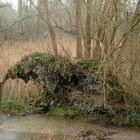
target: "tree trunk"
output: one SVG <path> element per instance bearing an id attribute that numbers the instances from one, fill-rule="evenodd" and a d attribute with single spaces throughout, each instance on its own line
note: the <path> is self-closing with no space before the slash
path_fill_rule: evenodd
<path id="1" fill-rule="evenodd" d="M 81 26 L 82 22 L 82 18 L 81 20 L 82 16 L 81 9 L 82 1 L 80 0 L 76 0 L 76 21 L 77 35 L 77 58 L 82 58 L 82 24 Z"/>
<path id="2" fill-rule="evenodd" d="M 101 59 L 101 52 L 102 54 L 101 45 L 100 43 L 103 43 L 104 37 L 104 31 L 102 25 L 99 25 L 97 35 L 96 43 L 95 47 L 93 51 L 93 57 L 99 60 Z"/>
<path id="3" fill-rule="evenodd" d="M 86 37 L 85 46 L 86 44 L 85 49 L 85 58 L 90 58 L 91 56 L 91 7 L 92 1 L 91 0 L 87 0 L 87 14 L 86 29 Z"/>
<path id="4" fill-rule="evenodd" d="M 22 0 L 18 0 L 18 17 L 20 21 L 23 17 L 23 7 L 22 9 L 23 1 Z M 18 28 L 21 34 L 23 31 L 23 26 L 22 22 L 19 22 L 18 24 Z"/>
<path id="5" fill-rule="evenodd" d="M 0 80 L 0 104 L 2 101 L 2 93 L 4 85 L 7 79 L 6 78 L 5 76 L 4 80 L 3 78 L 1 82 Z"/>
<path id="6" fill-rule="evenodd" d="M 46 17 L 48 29 L 50 34 L 53 47 L 54 54 L 57 56 L 58 56 L 58 51 L 56 37 L 53 27 L 51 23 L 50 12 L 49 11 L 49 7 L 48 0 L 44 0 L 44 4 L 46 12 Z"/>
<path id="7" fill-rule="evenodd" d="M 2 101 L 2 88 L 3 86 L 0 82 L 0 104 Z"/>

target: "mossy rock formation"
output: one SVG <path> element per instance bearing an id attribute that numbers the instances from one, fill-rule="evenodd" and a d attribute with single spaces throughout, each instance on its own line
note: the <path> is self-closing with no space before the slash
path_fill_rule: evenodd
<path id="1" fill-rule="evenodd" d="M 104 107 L 103 96 L 103 69 L 101 64 L 99 61 L 92 59 L 72 61 L 69 59 L 62 57 L 55 57 L 51 55 L 44 53 L 34 53 L 25 57 L 15 65 L 9 69 L 5 77 L 5 81 L 10 78 L 14 79 L 16 78 L 20 78 L 27 82 L 32 78 L 35 82 L 39 82 L 42 86 L 44 90 L 44 101 L 45 101 L 44 105 L 48 110 L 50 107 L 59 106 L 66 104 L 77 106 L 83 109 L 87 109 L 89 111 L 95 111 L 98 107 L 98 109 Z M 125 103 L 124 96 L 124 92 L 118 81 L 118 78 L 110 73 L 107 74 L 105 87 L 106 91 L 106 100 L 108 105 L 112 107 L 116 104 L 120 104 L 123 106 Z M 116 108 L 118 107 L 113 107 Z"/>

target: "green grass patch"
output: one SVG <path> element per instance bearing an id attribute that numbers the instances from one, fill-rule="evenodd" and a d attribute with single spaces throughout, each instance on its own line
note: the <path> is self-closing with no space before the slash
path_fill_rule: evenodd
<path id="1" fill-rule="evenodd" d="M 94 113 L 89 112 L 86 110 L 81 109 L 83 110 L 80 109 L 80 108 L 73 106 L 66 105 L 64 106 L 52 108 L 50 112 L 48 112 L 48 115 L 59 117 L 67 117 L 71 118 L 84 117 L 94 116 L 96 114 Z"/>
<path id="2" fill-rule="evenodd" d="M 130 114 L 125 117 L 119 117 L 112 120 L 112 124 L 114 125 L 121 126 L 139 126 L 140 124 L 140 114 L 136 113 L 132 113 Z"/>
<path id="3" fill-rule="evenodd" d="M 13 100 L 14 101 L 6 101 L 1 103 L 0 106 L 0 112 L 2 113 L 14 115 L 23 115 L 32 114 L 40 110 L 39 109 L 39 108 L 32 105 L 29 105 L 18 102 Z"/>

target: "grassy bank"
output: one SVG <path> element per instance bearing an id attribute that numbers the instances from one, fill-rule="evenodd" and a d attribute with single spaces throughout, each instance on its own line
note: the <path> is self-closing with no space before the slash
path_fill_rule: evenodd
<path id="1" fill-rule="evenodd" d="M 19 102 L 15 100 L 11 100 L 7 101 L 3 101 L 0 105 L 0 113 L 12 115 L 21 116 L 33 114 L 38 113 L 42 111 L 41 108 L 41 107 L 31 104 L 26 104 L 22 102 Z"/>
<path id="2" fill-rule="evenodd" d="M 32 99 L 28 96 L 23 102 L 14 99 L 5 101 L 1 105 L 1 112 L 9 112 L 12 114 L 28 114 L 36 112 L 40 106 L 47 112 L 49 112 L 48 115 L 63 117 L 68 117 L 72 118 L 81 117 L 86 117 L 103 116 L 102 119 L 110 120 L 109 123 L 116 125 L 133 126 L 139 125 L 140 121 L 139 113 L 140 105 L 140 100 L 136 96 L 125 90 L 121 84 L 120 79 L 111 70 L 105 73 L 104 72 L 104 65 L 99 61 L 94 59 L 78 60 L 74 61 L 64 57 L 55 57 L 46 53 L 33 53 L 33 54 L 25 56 L 22 60 L 17 63 L 8 70 L 5 76 L 5 82 L 10 79 L 22 79 L 26 83 L 31 81 L 37 83 L 43 88 L 38 95 L 35 94 Z"/>
<path id="3" fill-rule="evenodd" d="M 88 121 L 96 120 L 98 123 L 104 123 L 119 126 L 139 126 L 140 124 L 140 114 L 137 112 L 133 112 L 129 113 L 126 115 L 120 115 L 114 116 L 109 114 L 111 113 L 109 112 L 103 108 L 101 108 L 97 110 L 92 112 L 86 109 L 80 109 L 79 107 L 67 105 L 63 105 L 63 106 L 58 107 L 54 107 L 46 114 L 49 116 L 59 117 L 67 119 L 84 119 Z M 43 108 L 37 105 L 31 105 L 11 100 L 12 101 L 6 101 L 1 103 L 0 108 L 0 113 L 15 116 L 22 116 L 41 113 L 41 112 L 44 113 Z"/>

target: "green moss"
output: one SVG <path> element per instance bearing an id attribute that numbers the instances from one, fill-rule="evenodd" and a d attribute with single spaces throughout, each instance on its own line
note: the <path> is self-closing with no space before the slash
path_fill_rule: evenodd
<path id="1" fill-rule="evenodd" d="M 28 74 L 29 74 L 33 73 L 37 75 L 38 78 L 42 76 L 43 76 L 43 72 L 46 71 L 49 73 L 59 73 L 60 76 L 64 78 L 66 78 L 70 77 L 74 74 L 78 75 L 82 73 L 86 74 L 89 73 L 94 73 L 98 71 L 100 67 L 101 66 L 99 61 L 92 59 L 82 60 L 75 63 L 70 60 L 63 57 L 55 57 L 52 55 L 51 55 L 44 53 L 33 53 L 33 54 L 26 56 L 20 61 L 15 65 L 10 68 L 7 73 L 6 77 L 9 78 L 16 78 L 21 76 L 26 77 L 28 75 L 28 77 L 30 77 Z"/>
<path id="2" fill-rule="evenodd" d="M 38 75 L 42 75 L 44 69 L 49 72 L 58 72 L 61 76 L 66 77 L 67 77 L 71 76 L 72 70 L 72 62 L 69 60 L 65 58 L 61 57 L 55 57 L 52 55 L 51 55 L 44 53 L 33 53 L 33 54 L 26 56 L 14 66 L 9 69 L 6 76 L 8 77 L 6 78 L 15 78 L 19 76 L 21 74 L 27 74 L 32 72 Z"/>
<path id="3" fill-rule="evenodd" d="M 55 107 L 57 108 L 52 109 L 48 114 L 53 116 L 62 117 L 66 116 L 67 114 L 67 110 L 66 112 L 65 108 L 59 107 Z"/>
<path id="4" fill-rule="evenodd" d="M 89 73 L 93 72 L 97 72 L 101 67 L 101 65 L 100 61 L 93 59 L 88 59 L 84 60 L 78 61 L 79 62 L 75 64 L 76 72 L 83 72 L 86 73 L 84 72 L 88 73 L 91 72 Z"/>
<path id="5" fill-rule="evenodd" d="M 26 74 L 32 71 L 36 73 L 37 74 L 41 73 L 43 68 L 49 72 L 57 72 L 63 77 L 69 77 L 71 76 L 73 72 L 87 72 L 88 74 L 89 70 L 91 72 L 95 71 L 94 72 L 98 70 L 100 66 L 100 62 L 93 59 L 89 59 L 80 61 L 77 63 L 76 64 L 71 61 L 71 60 L 61 57 L 55 57 L 52 55 L 51 55 L 44 53 L 33 53 L 33 54 L 26 56 L 20 61 L 15 65 L 8 70 L 7 75 L 8 78 L 16 78 L 18 75 L 18 73 L 24 73 Z"/>
<path id="6" fill-rule="evenodd" d="M 15 67 L 12 67 L 8 70 L 7 75 L 8 77 L 12 78 L 16 77 L 17 73 L 17 71 Z"/>

